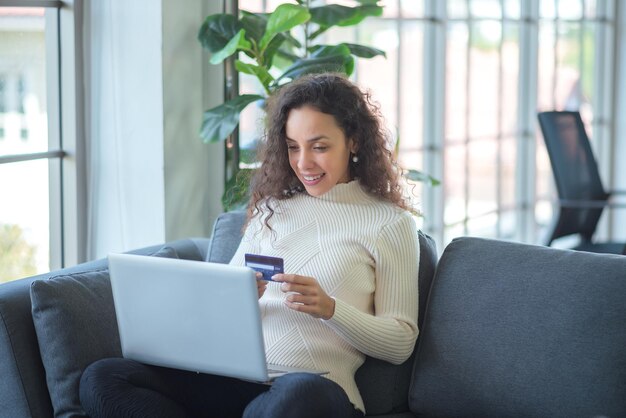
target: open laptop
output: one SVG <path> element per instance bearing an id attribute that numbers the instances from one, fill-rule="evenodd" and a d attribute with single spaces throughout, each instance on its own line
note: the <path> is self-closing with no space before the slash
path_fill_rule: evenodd
<path id="1" fill-rule="evenodd" d="M 110 254 L 109 259 L 110 276 L 123 356 L 127 358 L 154 365 L 232 377 L 259 382 L 270 382 L 275 378 L 290 372 L 306 372 L 324 374 L 317 371 L 267 365 L 262 330 L 255 273 L 251 268 L 205 262 L 124 254 Z"/>

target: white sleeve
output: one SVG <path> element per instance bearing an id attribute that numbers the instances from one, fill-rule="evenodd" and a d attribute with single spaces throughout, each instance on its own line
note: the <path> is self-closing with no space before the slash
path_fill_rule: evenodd
<path id="1" fill-rule="evenodd" d="M 325 322 L 353 346 L 364 354 L 399 365 L 411 355 L 418 333 L 417 323 L 418 311 L 419 242 L 416 225 L 411 215 L 407 212 L 394 222 L 384 227 L 379 236 L 375 254 L 376 270 L 375 311 L 374 315 L 363 312 L 337 298 L 333 317 Z"/>

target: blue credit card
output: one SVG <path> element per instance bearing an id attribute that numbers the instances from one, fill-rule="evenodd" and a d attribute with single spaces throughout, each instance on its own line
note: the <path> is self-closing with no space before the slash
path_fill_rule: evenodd
<path id="1" fill-rule="evenodd" d="M 245 265 L 253 269 L 254 270 L 263 274 L 263 280 L 272 281 L 271 277 L 275 274 L 284 273 L 284 263 L 282 258 L 251 254 L 245 254 Z"/>

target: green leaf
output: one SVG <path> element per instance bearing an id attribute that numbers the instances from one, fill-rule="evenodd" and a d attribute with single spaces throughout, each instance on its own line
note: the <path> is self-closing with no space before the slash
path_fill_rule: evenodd
<path id="1" fill-rule="evenodd" d="M 212 142 L 217 142 L 225 139 L 232 133 L 238 124 L 241 111 L 248 105 L 253 102 L 264 99 L 264 97 L 259 95 L 252 95 L 248 94 L 239 96 L 218 106 L 204 112 L 203 121 L 200 135 L 205 143 Z"/>
<path id="2" fill-rule="evenodd" d="M 368 16 L 381 16 L 383 8 L 375 5 L 369 5 L 353 7 L 338 5 L 327 5 L 310 9 L 311 17 L 311 21 L 316 23 L 321 27 L 311 37 L 316 37 L 324 31 L 333 26 L 351 26 L 359 23 Z"/>
<path id="3" fill-rule="evenodd" d="M 267 24 L 266 29 L 259 46 L 262 51 L 269 44 L 276 34 L 288 31 L 294 27 L 307 22 L 311 16 L 307 8 L 299 5 L 291 4 L 281 4 L 270 15 Z"/>
<path id="4" fill-rule="evenodd" d="M 429 186 L 438 186 L 440 183 L 440 181 L 427 174 L 422 172 L 418 170 L 410 169 L 411 170 L 406 170 L 404 174 L 406 178 L 413 181 L 422 182 Z"/>
<path id="5" fill-rule="evenodd" d="M 360 45 L 358 44 L 344 43 L 349 49 L 352 55 L 363 58 L 372 58 L 376 56 L 382 56 L 386 58 L 386 52 L 376 48 Z"/>
<path id="6" fill-rule="evenodd" d="M 377 6 L 380 0 L 355 0 L 359 3 L 363 5 L 375 5 Z"/>
<path id="7" fill-rule="evenodd" d="M 344 72 L 347 76 L 351 74 L 354 68 L 354 58 L 350 55 L 341 55 L 334 55 L 318 57 L 314 57 L 298 60 L 283 73 L 276 81 L 278 82 L 284 79 L 295 79 L 303 75 L 307 74 L 329 72 Z"/>
<path id="8" fill-rule="evenodd" d="M 229 211 L 238 209 L 242 209 L 246 207 L 250 197 L 249 188 L 251 179 L 254 173 L 254 169 L 242 168 L 244 169 L 239 169 L 235 175 L 227 180 L 222 198 L 222 205 L 225 211 Z"/>
<path id="9" fill-rule="evenodd" d="M 267 18 L 261 15 L 248 12 L 242 10 L 242 16 L 239 22 L 246 31 L 247 39 L 253 39 L 258 45 L 264 33 L 267 22 Z"/>
<path id="10" fill-rule="evenodd" d="M 198 39 L 204 48 L 205 48 L 211 53 L 215 53 L 223 49 L 228 44 L 230 40 L 238 34 L 242 27 L 234 16 L 229 14 L 215 14 L 207 17 L 204 21 L 198 33 Z"/>
<path id="11" fill-rule="evenodd" d="M 235 60 L 235 68 L 240 72 L 256 76 L 267 92 L 269 92 L 269 88 L 270 84 L 274 81 L 274 79 L 265 67 L 259 66 L 252 64 L 245 63 L 239 60 Z"/>
<path id="12" fill-rule="evenodd" d="M 343 45 L 347 47 L 352 55 L 363 58 L 372 58 L 381 55 L 386 58 L 386 53 L 379 49 L 371 47 L 355 44 L 347 43 L 343 43 L 338 45 Z M 309 51 L 313 53 L 326 45 L 315 45 L 311 47 L 310 46 Z"/>
<path id="13" fill-rule="evenodd" d="M 246 32 L 247 39 L 252 39 L 259 45 L 267 24 L 269 14 L 256 14 L 244 11 L 242 11 L 242 18 L 240 21 Z M 284 32 L 282 33 L 278 33 L 267 46 L 264 51 L 262 57 L 262 61 L 264 66 L 269 69 L 272 65 L 273 59 L 278 50 L 282 47 L 284 43 L 300 49 L 301 43 L 288 32 Z"/>
<path id="14" fill-rule="evenodd" d="M 210 60 L 211 64 L 218 64 L 239 50 L 243 50 L 252 48 L 250 42 L 245 39 L 245 29 L 241 29 L 227 44 L 224 48 L 218 51 L 211 56 Z"/>

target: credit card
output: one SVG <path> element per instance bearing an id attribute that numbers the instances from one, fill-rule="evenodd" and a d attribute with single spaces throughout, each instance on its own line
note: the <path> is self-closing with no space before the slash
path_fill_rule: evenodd
<path id="1" fill-rule="evenodd" d="M 253 269 L 254 270 L 263 274 L 263 280 L 272 281 L 271 277 L 275 274 L 284 273 L 284 263 L 282 258 L 251 254 L 245 254 L 245 265 Z"/>

